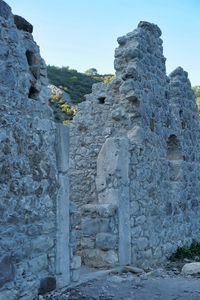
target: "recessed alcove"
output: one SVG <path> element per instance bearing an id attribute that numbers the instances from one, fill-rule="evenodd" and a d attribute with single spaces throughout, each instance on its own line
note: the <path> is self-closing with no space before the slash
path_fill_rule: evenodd
<path id="1" fill-rule="evenodd" d="M 181 122 L 182 129 L 185 129 L 186 125 L 186 123 L 184 119 L 182 119 Z"/>
<path id="2" fill-rule="evenodd" d="M 27 49 L 26 54 L 27 60 L 29 65 L 32 66 L 34 63 L 34 53 L 32 51 L 28 50 Z"/>
<path id="3" fill-rule="evenodd" d="M 152 132 L 154 132 L 155 122 L 155 120 L 151 118 L 150 121 L 150 128 Z"/>
<path id="4" fill-rule="evenodd" d="M 33 99 L 37 100 L 39 92 L 38 91 L 34 86 L 31 86 L 30 88 L 28 97 L 32 99 Z"/>
<path id="5" fill-rule="evenodd" d="M 137 107 L 141 106 L 140 105 L 140 102 L 136 97 L 133 101 L 132 99 L 132 104 Z"/>
<path id="6" fill-rule="evenodd" d="M 183 159 L 182 151 L 180 143 L 176 135 L 170 135 L 167 141 L 166 146 L 166 155 L 168 160 L 178 160 Z"/>
<path id="7" fill-rule="evenodd" d="M 167 91 L 165 91 L 165 98 L 168 99 L 169 99 L 169 92 Z"/>
<path id="8" fill-rule="evenodd" d="M 106 97 L 99 97 L 98 100 L 100 104 L 104 104 L 105 102 Z"/>

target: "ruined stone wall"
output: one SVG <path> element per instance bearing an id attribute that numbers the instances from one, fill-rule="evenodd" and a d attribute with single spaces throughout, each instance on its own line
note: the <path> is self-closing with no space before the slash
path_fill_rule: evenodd
<path id="1" fill-rule="evenodd" d="M 70 136 L 69 171 L 69 179 L 71 192 L 70 195 L 70 200 L 74 202 L 78 209 L 74 219 L 77 237 L 79 251 L 81 247 L 81 222 L 82 218 L 81 209 L 82 206 L 90 203 L 97 203 L 98 199 L 95 181 L 97 172 L 96 170 L 97 166 L 97 158 L 101 148 L 106 139 L 110 134 L 109 122 L 106 121 L 110 119 L 109 112 L 112 104 L 104 100 L 106 93 L 107 86 L 102 83 L 93 85 L 93 95 L 86 95 L 87 101 L 79 104 L 79 108 L 73 122 L 69 125 L 70 129 L 69 132 Z"/>
<path id="2" fill-rule="evenodd" d="M 141 23 L 138 29 L 130 36 L 124 37 L 125 43 L 118 48 L 124 53 L 132 48 L 132 52 L 138 50 L 141 54 L 137 58 L 129 57 L 126 68 L 120 70 L 122 77 L 126 75 L 128 69 L 135 65 L 137 80 L 131 79 L 125 80 L 124 86 L 132 83 L 134 96 L 138 104 L 136 108 L 139 116 L 137 125 L 127 132 L 130 143 L 131 160 L 130 165 L 130 198 L 131 212 L 130 216 L 132 241 L 132 262 L 144 266 L 148 265 L 150 261 L 156 263 L 163 260 L 173 252 L 178 245 L 182 245 L 194 238 L 199 239 L 199 214 L 197 208 L 199 204 L 199 187 L 198 183 L 199 155 L 199 118 L 194 96 L 186 73 L 179 67 L 167 78 L 165 74 L 165 68 L 159 28 L 150 24 Z M 125 90 L 124 96 L 127 100 L 130 94 Z M 138 80 L 140 85 L 137 90 Z"/>
<path id="3" fill-rule="evenodd" d="M 187 74 L 182 68 L 178 68 L 167 77 L 165 69 L 165 60 L 162 47 L 161 32 L 156 25 L 141 21 L 136 30 L 118 39 L 119 46 L 115 52 L 115 62 L 116 76 L 114 80 L 107 85 L 102 84 L 94 85 L 92 94 L 86 96 L 86 102 L 81 104 L 70 129 L 71 142 L 70 155 L 71 159 L 70 184 L 74 200 L 79 207 L 87 203 L 114 203 L 123 208 L 123 201 L 128 201 L 130 206 L 128 218 L 130 223 L 129 225 L 118 215 L 121 228 L 127 228 L 127 234 L 131 234 L 131 262 L 144 266 L 162 261 L 178 246 L 194 238 L 198 239 L 199 235 L 199 183 L 199 117 L 195 100 Z M 127 182 L 123 183 L 123 175 L 119 173 L 119 167 L 123 172 L 123 165 L 118 165 L 114 173 L 109 172 L 115 160 L 114 155 L 110 154 L 110 162 L 106 151 L 115 152 L 105 145 L 112 139 L 121 141 L 128 138 L 128 147 L 121 145 L 126 151 L 129 161 Z M 97 163 L 102 152 L 105 148 L 104 162 Z M 120 196 L 120 186 L 129 187 L 121 191 L 122 198 Z M 124 231 L 119 228 L 119 239 Z M 81 231 L 81 226 L 77 221 L 77 229 Z"/>
<path id="4" fill-rule="evenodd" d="M 105 141 L 106 137 L 110 135 L 108 120 L 110 118 L 109 113 L 112 103 L 103 102 L 106 100 L 98 100 L 100 99 L 105 99 L 107 86 L 102 83 L 93 85 L 93 95 L 86 95 L 87 101 L 78 105 L 78 111 L 70 127 L 70 179 L 72 191 L 71 194 L 71 200 L 76 203 L 78 207 L 79 207 L 85 204 L 98 202 L 95 182 L 96 174 L 96 165 L 97 157 L 102 145 Z"/>
<path id="5" fill-rule="evenodd" d="M 75 252 L 75 241 L 73 237 L 73 217 L 74 209 L 71 208 L 69 217 L 69 189 L 67 181 L 68 159 L 68 148 L 63 155 L 57 148 L 68 147 L 68 130 L 64 126 L 56 127 L 52 117 L 52 113 L 47 104 L 49 93 L 47 86 L 46 67 L 44 61 L 40 56 L 39 49 L 32 37 L 32 26 L 21 17 L 14 17 L 9 6 L 4 1 L 0 0 L 0 127 L 0 193 L 1 197 L 0 210 L 0 226 L 1 230 L 0 245 L 0 299 L 32 299 L 39 289 L 41 293 L 46 290 L 65 285 L 70 279 L 70 268 L 76 271 L 77 267 L 74 262 L 73 256 Z M 72 275 L 77 281 L 77 274 L 72 270 Z"/>

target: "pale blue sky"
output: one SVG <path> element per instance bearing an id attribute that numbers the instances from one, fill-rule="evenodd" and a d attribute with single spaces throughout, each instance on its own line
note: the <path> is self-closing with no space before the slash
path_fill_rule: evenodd
<path id="1" fill-rule="evenodd" d="M 140 20 L 156 23 L 162 30 L 162 38 L 164 41 L 164 54 L 167 59 L 167 71 L 168 73 L 180 65 L 189 73 L 189 77 L 193 85 L 200 85 L 200 35 L 199 31 L 200 27 L 200 0 L 71 0 L 7 0 L 6 2 L 11 6 L 14 14 L 18 14 L 22 16 L 34 25 L 34 39 L 40 45 L 41 53 L 47 64 L 51 64 L 59 66 L 68 66 L 82 72 L 91 67 L 95 67 L 100 74 L 109 73 L 114 73 L 113 64 L 114 49 L 117 45 L 116 38 L 135 29 Z"/>

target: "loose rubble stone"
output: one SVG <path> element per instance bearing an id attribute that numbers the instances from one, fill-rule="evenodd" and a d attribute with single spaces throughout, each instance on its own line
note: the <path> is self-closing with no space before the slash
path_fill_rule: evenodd
<path id="1" fill-rule="evenodd" d="M 7 282 L 13 280 L 14 278 L 14 267 L 12 262 L 11 257 L 5 256 L 0 262 L 0 288 Z"/>
<path id="2" fill-rule="evenodd" d="M 43 294 L 42 295 L 55 289 L 56 287 L 56 282 L 55 278 L 51 277 L 46 277 L 48 278 L 44 278 L 43 281 L 42 279 L 40 283 L 39 294 Z"/>
<path id="3" fill-rule="evenodd" d="M 200 274 L 200 263 L 198 262 L 194 262 L 192 263 L 188 263 L 183 266 L 181 273 L 185 275 L 195 275 Z"/>
<path id="4" fill-rule="evenodd" d="M 135 274 L 140 274 L 144 272 L 143 269 L 131 266 L 127 266 L 124 268 L 130 272 L 134 273 Z"/>

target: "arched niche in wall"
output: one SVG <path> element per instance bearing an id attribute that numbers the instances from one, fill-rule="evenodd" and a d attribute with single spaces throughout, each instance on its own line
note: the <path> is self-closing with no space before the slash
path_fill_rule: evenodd
<path id="1" fill-rule="evenodd" d="M 176 135 L 172 134 L 173 135 L 170 135 L 167 141 L 166 146 L 166 156 L 168 160 L 178 160 L 183 159 L 182 151 L 180 143 Z"/>

